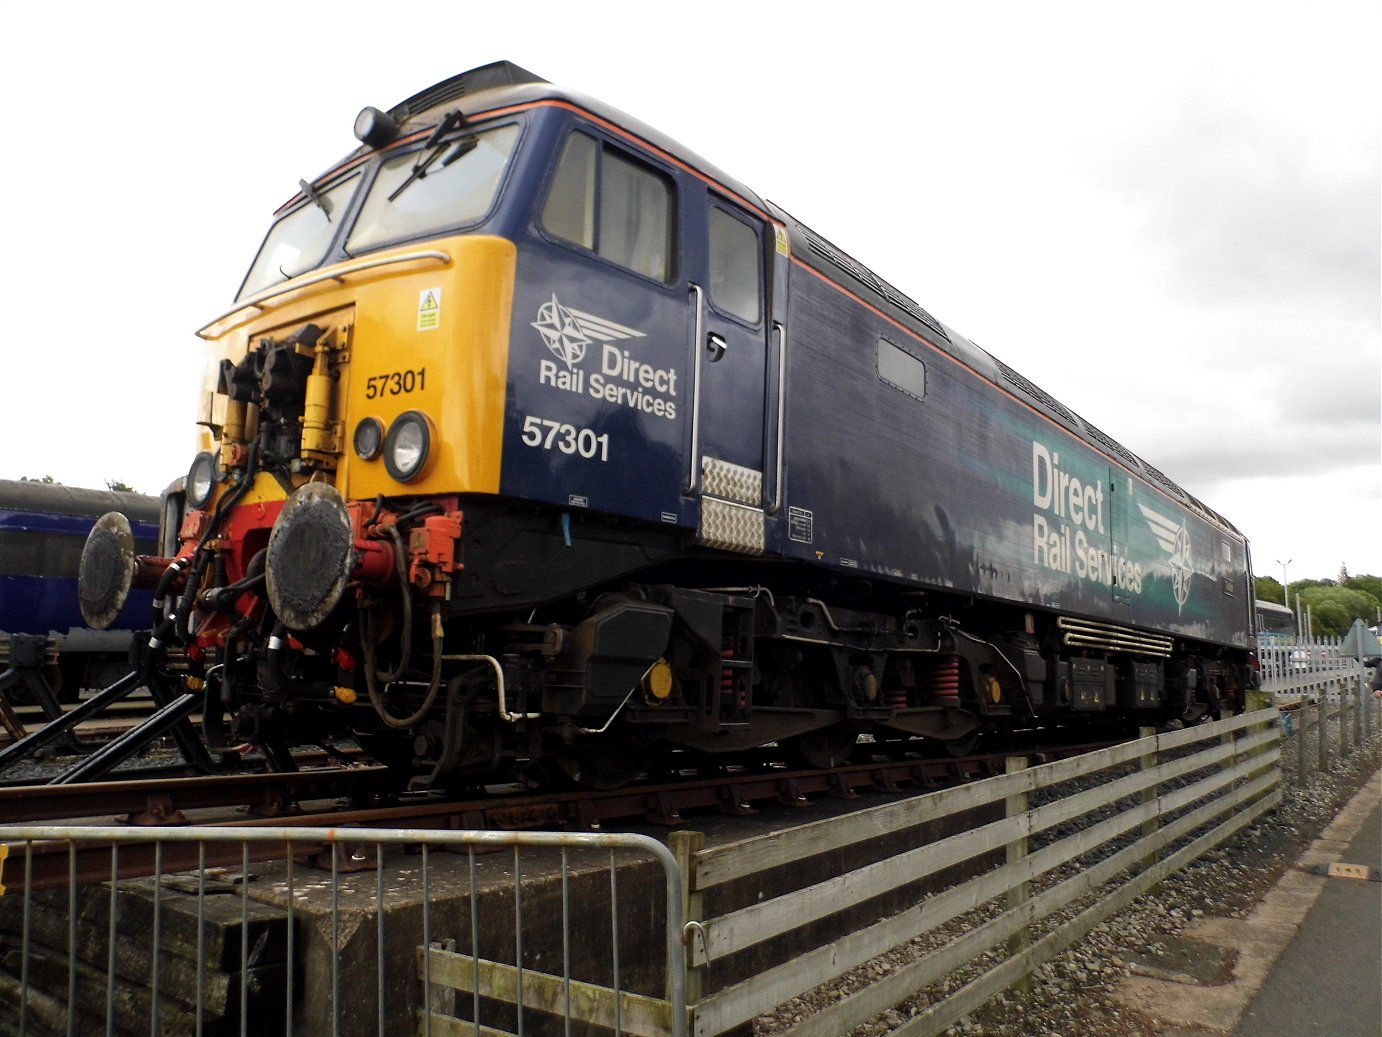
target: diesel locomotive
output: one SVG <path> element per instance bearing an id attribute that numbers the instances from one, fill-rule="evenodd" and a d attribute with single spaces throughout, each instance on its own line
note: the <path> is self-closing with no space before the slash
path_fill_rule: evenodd
<path id="1" fill-rule="evenodd" d="M 1235 527 L 1140 458 L 799 221 L 656 130 L 503 61 L 464 73 L 354 122 L 358 148 L 300 189 L 276 214 L 231 308 L 200 330 L 207 352 L 196 453 L 175 504 L 175 548 L 140 555 L 117 519 L 94 530 L 81 564 L 83 614 L 99 627 L 133 586 L 156 586 L 159 617 L 144 664 L 156 673 L 164 645 L 185 649 L 184 686 L 204 695 L 205 738 L 217 752 L 255 743 L 287 767 L 286 745 L 349 734 L 422 786 L 451 786 L 502 774 L 543 772 L 595 788 L 627 782 L 651 763 L 772 746 L 816 766 L 838 763 L 865 734 L 876 751 L 967 750 L 981 732 L 1107 724 L 1186 723 L 1240 707 L 1253 675 L 1249 546 Z"/>

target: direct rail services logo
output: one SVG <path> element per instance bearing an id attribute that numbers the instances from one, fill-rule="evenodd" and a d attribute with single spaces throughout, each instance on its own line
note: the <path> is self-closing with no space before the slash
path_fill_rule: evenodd
<path id="1" fill-rule="evenodd" d="M 592 314 L 563 306 L 555 294 L 538 308 L 537 321 L 531 322 L 556 360 L 542 359 L 538 365 L 538 383 L 672 420 L 677 416 L 678 372 L 674 367 L 658 367 L 637 358 L 615 343 L 619 341 L 646 337 L 645 333 Z M 600 346 L 598 370 L 588 371 L 582 365 L 590 346 L 598 342 Z"/>

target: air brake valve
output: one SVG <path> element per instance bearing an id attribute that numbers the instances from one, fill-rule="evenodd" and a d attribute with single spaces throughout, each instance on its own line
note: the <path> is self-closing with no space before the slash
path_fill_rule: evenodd
<path id="1" fill-rule="evenodd" d="M 426 591 L 431 597 L 442 598 L 447 596 L 451 573 L 464 567 L 456 558 L 456 546 L 461 536 L 463 524 L 462 512 L 431 516 L 425 519 L 422 525 L 413 529 L 409 535 L 409 551 L 410 557 L 409 580 L 415 586 Z"/>

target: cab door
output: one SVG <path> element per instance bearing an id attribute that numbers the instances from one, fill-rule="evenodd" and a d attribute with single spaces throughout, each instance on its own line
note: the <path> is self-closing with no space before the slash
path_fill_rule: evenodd
<path id="1" fill-rule="evenodd" d="M 761 554 L 765 547 L 765 493 L 773 476 L 765 471 L 771 430 L 767 416 L 770 379 L 769 228 L 765 221 L 714 190 L 706 189 L 689 215 L 702 247 L 693 248 L 688 291 L 693 308 L 692 355 L 692 424 L 685 492 L 700 499 L 699 533 L 702 544 L 730 550 Z"/>
<path id="2" fill-rule="evenodd" d="M 683 258 L 678 170 L 611 130 L 573 118 L 553 146 L 556 157 L 518 254 L 509 352 L 502 494 L 687 527 L 694 522 L 693 505 L 686 497 L 684 455 L 690 411 L 688 337 L 691 320 Z"/>

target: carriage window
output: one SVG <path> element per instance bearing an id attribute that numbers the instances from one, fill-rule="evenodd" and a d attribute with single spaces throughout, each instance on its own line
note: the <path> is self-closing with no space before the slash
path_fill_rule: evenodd
<path id="1" fill-rule="evenodd" d="M 709 224 L 710 265 L 709 270 L 710 299 L 717 308 L 755 325 L 759 322 L 761 311 L 761 273 L 762 267 L 759 236 L 753 228 L 721 208 L 711 207 Z"/>
<path id="2" fill-rule="evenodd" d="M 885 339 L 879 339 L 877 349 L 877 366 L 880 379 L 895 388 L 919 400 L 924 399 L 926 390 L 926 369 L 922 361 Z"/>
<path id="3" fill-rule="evenodd" d="M 577 131 L 569 137 L 542 211 L 541 224 L 553 236 L 594 251 L 597 255 L 626 268 L 664 282 L 670 279 L 672 246 L 672 188 L 668 179 Z"/>

